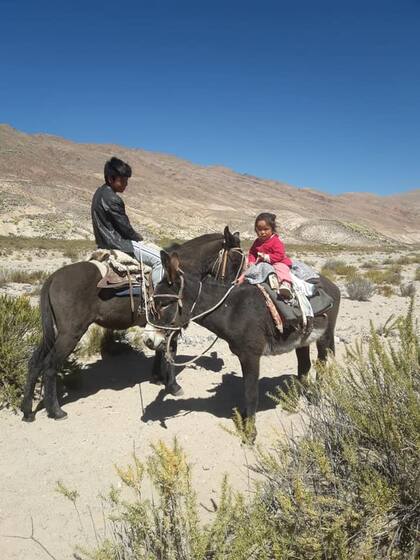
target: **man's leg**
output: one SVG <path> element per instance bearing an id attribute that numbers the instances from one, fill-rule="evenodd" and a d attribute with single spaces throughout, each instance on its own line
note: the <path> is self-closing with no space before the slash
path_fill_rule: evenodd
<path id="1" fill-rule="evenodd" d="M 150 247 L 143 243 L 135 241 L 132 241 L 134 255 L 137 260 L 152 268 L 152 281 L 154 288 L 159 282 L 163 276 L 163 269 L 160 257 L 160 251 L 154 248 Z"/>

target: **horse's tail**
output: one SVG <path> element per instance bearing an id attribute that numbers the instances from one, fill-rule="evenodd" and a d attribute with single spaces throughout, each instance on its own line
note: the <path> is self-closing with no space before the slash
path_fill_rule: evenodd
<path id="1" fill-rule="evenodd" d="M 47 355 L 54 345 L 56 337 L 54 327 L 54 316 L 50 300 L 49 292 L 52 281 L 51 275 L 44 283 L 40 295 L 40 307 L 43 336 L 39 345 L 36 349 L 30 361 L 30 367 L 34 367 L 38 366 L 41 360 Z"/>

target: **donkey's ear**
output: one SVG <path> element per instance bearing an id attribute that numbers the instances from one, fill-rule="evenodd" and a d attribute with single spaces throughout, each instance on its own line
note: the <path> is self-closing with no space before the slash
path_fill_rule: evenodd
<path id="1" fill-rule="evenodd" d="M 173 252 L 169 257 L 169 265 L 166 270 L 168 279 L 170 283 L 176 282 L 175 281 L 179 275 L 179 258 L 177 253 Z"/>
<path id="2" fill-rule="evenodd" d="M 162 264 L 165 270 L 168 271 L 170 267 L 170 256 L 165 250 L 161 250 L 160 255 Z"/>
<path id="3" fill-rule="evenodd" d="M 178 272 L 179 268 L 179 258 L 178 253 L 174 252 L 170 254 L 170 265 L 171 269 L 175 272 Z"/>
<path id="4" fill-rule="evenodd" d="M 228 226 L 226 226 L 224 230 L 225 247 L 230 248 L 239 247 L 240 245 L 239 232 L 235 232 L 234 234 L 231 233 Z"/>

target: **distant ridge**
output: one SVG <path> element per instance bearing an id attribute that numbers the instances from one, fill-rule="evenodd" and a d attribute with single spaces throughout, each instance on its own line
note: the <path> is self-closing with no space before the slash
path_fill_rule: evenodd
<path id="1" fill-rule="evenodd" d="M 335 196 L 311 189 L 294 187 L 284 183 L 238 173 L 221 166 L 200 166 L 173 156 L 114 145 L 76 143 L 50 134 L 28 134 L 18 131 L 7 125 L 0 125 L 0 234 L 72 238 L 91 237 L 90 216 L 90 203 L 93 192 L 103 181 L 102 172 L 104 163 L 112 154 L 127 160 L 133 167 L 133 177 L 124 196 L 130 217 L 137 227 L 151 239 L 172 238 L 187 238 L 207 232 L 219 231 L 227 224 L 247 238 L 253 238 L 253 221 L 258 211 L 269 210 L 277 214 L 282 236 L 289 242 L 337 243 L 347 245 L 370 245 L 420 242 L 420 188 L 396 195 L 380 196 L 369 193 L 348 193 Z"/>

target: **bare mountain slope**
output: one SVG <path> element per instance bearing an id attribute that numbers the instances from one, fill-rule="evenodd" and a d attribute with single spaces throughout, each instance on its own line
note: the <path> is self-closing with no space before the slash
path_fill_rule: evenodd
<path id="1" fill-rule="evenodd" d="M 370 194 L 356 193 L 334 196 L 309 189 L 302 189 L 278 182 L 236 173 L 224 167 L 196 165 L 169 155 L 111 145 L 80 144 L 49 135 L 31 135 L 20 132 L 7 125 L 0 125 L 0 233 L 23 235 L 43 235 L 51 237 L 91 237 L 90 216 L 90 203 L 93 192 L 102 182 L 103 163 L 113 154 L 129 162 L 133 166 L 134 175 L 124 196 L 130 216 L 141 232 L 149 232 L 150 237 L 157 238 L 164 236 L 185 238 L 209 231 L 218 231 L 227 223 L 247 237 L 253 237 L 253 221 L 256 213 L 265 209 L 276 212 L 285 240 L 345 243 L 349 245 L 365 245 L 396 241 L 412 243 L 420 241 L 420 189 L 389 198 Z"/>

